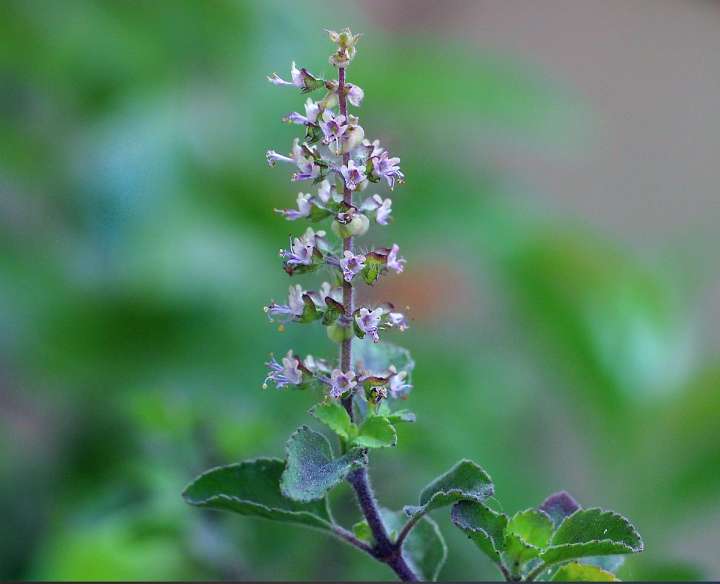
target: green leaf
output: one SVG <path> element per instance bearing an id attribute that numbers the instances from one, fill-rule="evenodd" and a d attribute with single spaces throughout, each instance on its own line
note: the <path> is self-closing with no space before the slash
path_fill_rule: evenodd
<path id="1" fill-rule="evenodd" d="M 437 579 L 447 557 L 447 547 L 437 524 L 428 517 L 424 517 L 417 524 L 410 533 L 403 544 L 403 554 L 407 562 L 419 577 L 421 581 L 433 581 Z M 398 511 L 392 511 L 385 509 L 381 509 L 382 518 L 389 533 L 399 533 L 406 521 L 405 513 Z"/>
<path id="2" fill-rule="evenodd" d="M 597 508 L 579 510 L 564 520 L 551 539 L 551 545 L 540 555 L 544 562 L 549 564 L 582 557 L 634 553 L 641 552 L 643 548 L 643 542 L 639 534 L 631 523 L 621 515 Z"/>
<path id="3" fill-rule="evenodd" d="M 494 562 L 501 563 L 500 553 L 504 551 L 505 541 L 504 537 L 508 519 L 505 514 L 499 513 L 480 503 L 471 501 L 461 501 L 453 506 L 451 513 L 451 519 L 454 525 L 460 529 Z"/>
<path id="4" fill-rule="evenodd" d="M 260 458 L 212 469 L 202 474 L 186 487 L 183 493 L 184 500 L 191 505 L 206 508 L 231 511 L 243 515 L 293 523 L 329 530 L 332 522 L 325 499 L 310 503 L 301 503 L 283 496 L 280 490 L 280 479 L 286 464 L 281 459 Z"/>
<path id="5" fill-rule="evenodd" d="M 620 581 L 615 575 L 596 566 L 588 565 L 575 562 L 571 562 L 560 567 L 552 577 L 552 581 L 569 582 L 580 582 L 584 581 L 597 582 L 609 582 Z"/>
<path id="6" fill-rule="evenodd" d="M 344 480 L 349 472 L 366 464 L 367 460 L 365 453 L 359 450 L 353 450 L 338 458 L 334 458 L 329 441 L 322 435 L 305 426 L 301 426 L 290 437 L 286 445 L 287 463 L 280 480 L 280 490 L 285 496 L 297 501 L 310 501 L 323 498 L 329 490 Z"/>
<path id="7" fill-rule="evenodd" d="M 553 522 L 547 514 L 537 509 L 529 509 L 517 513 L 508 521 L 507 532 L 516 535 L 525 542 L 538 548 L 545 548 L 549 543 L 554 530 Z"/>
<path id="8" fill-rule="evenodd" d="M 354 524 L 352 528 L 354 535 L 363 541 L 372 544 L 374 540 L 371 530 L 367 522 L 367 520 L 363 520 Z"/>
<path id="9" fill-rule="evenodd" d="M 462 500 L 472 500 L 480 503 L 494 494 L 494 487 L 490 476 L 478 465 L 470 460 L 464 459 L 455 464 L 450 470 L 438 477 L 424 488 L 420 495 L 419 506 L 406 506 L 405 511 L 409 516 L 418 513 L 426 513 L 434 509 L 449 505 Z"/>
<path id="10" fill-rule="evenodd" d="M 359 428 L 357 437 L 352 441 L 355 445 L 366 448 L 374 448 L 395 446 L 397 442 L 397 433 L 394 427 L 386 417 L 380 416 L 369 416 Z"/>
<path id="11" fill-rule="evenodd" d="M 407 409 L 402 409 L 389 413 L 386 417 L 393 423 L 397 423 L 401 422 L 408 423 L 413 423 L 416 421 L 416 417 L 415 413 Z"/>
<path id="12" fill-rule="evenodd" d="M 310 414 L 326 425 L 336 434 L 346 440 L 348 440 L 356 434 L 357 428 L 352 422 L 345 408 L 338 401 L 327 401 L 317 405 L 310 410 Z"/>
<path id="13" fill-rule="evenodd" d="M 541 550 L 547 546 L 554 530 L 551 518 L 545 512 L 535 509 L 528 509 L 517 513 L 509 520 L 505 535 L 505 552 L 507 563 L 513 574 L 520 574 L 524 564 L 540 555 Z"/>

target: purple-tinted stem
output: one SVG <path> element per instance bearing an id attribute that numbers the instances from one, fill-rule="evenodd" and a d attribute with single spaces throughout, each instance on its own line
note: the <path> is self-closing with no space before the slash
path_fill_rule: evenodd
<path id="1" fill-rule="evenodd" d="M 387 564 L 398 576 L 403 581 L 414 582 L 420 580 L 407 563 L 402 554 L 402 541 L 399 546 L 390 541 L 371 486 L 366 467 L 352 472 L 347 478 L 355 491 L 358 502 L 372 532 L 375 542 L 371 554 L 379 560 Z M 343 281 L 343 302 L 346 320 L 352 324 L 354 308 L 354 290 L 351 282 Z M 352 338 L 342 341 L 340 349 L 340 366 L 342 371 L 347 372 L 352 369 Z M 345 68 L 340 67 L 338 78 L 338 98 L 340 114 L 347 118 L 347 102 L 345 92 Z M 353 192 L 344 183 L 343 200 L 348 205 L 353 205 Z M 343 250 L 354 252 L 353 237 L 343 238 Z M 353 418 L 352 403 L 352 395 L 342 401 L 351 419 Z M 349 153 L 343 153 L 343 164 L 347 165 L 350 159 Z"/>

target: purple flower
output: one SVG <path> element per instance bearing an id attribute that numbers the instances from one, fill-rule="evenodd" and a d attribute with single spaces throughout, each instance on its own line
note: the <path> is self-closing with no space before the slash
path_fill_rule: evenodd
<path id="1" fill-rule="evenodd" d="M 403 397 L 409 393 L 413 386 L 405 382 L 409 374 L 406 371 L 394 372 L 394 366 L 391 370 L 392 375 L 389 381 L 389 389 L 391 396 L 395 399 Z"/>
<path id="2" fill-rule="evenodd" d="M 358 86 L 354 84 L 349 83 L 345 85 L 347 93 L 347 99 L 354 107 L 359 107 L 364 97 L 364 91 Z"/>
<path id="3" fill-rule="evenodd" d="M 305 104 L 305 117 L 297 112 L 293 112 L 284 118 L 283 121 L 301 125 L 315 125 L 317 122 L 320 110 L 319 104 L 308 98 Z"/>
<path id="4" fill-rule="evenodd" d="M 392 200 L 389 198 L 383 200 L 381 196 L 377 194 L 365 200 L 360 208 L 365 211 L 376 211 L 376 220 L 378 224 L 387 225 L 390 219 L 392 208 Z"/>
<path id="5" fill-rule="evenodd" d="M 355 374 L 353 371 L 344 372 L 339 369 L 334 369 L 331 374 L 330 380 L 331 384 L 329 395 L 333 398 L 338 399 L 345 393 L 352 390 L 357 384 Z"/>
<path id="6" fill-rule="evenodd" d="M 371 142 L 366 139 L 362 141 L 362 145 L 366 152 L 366 158 L 378 158 L 386 150 L 380 146 L 380 141 L 377 139 Z"/>
<path id="7" fill-rule="evenodd" d="M 267 76 L 268 81 L 277 86 L 292 86 L 296 87 L 304 92 L 310 91 L 319 87 L 322 83 L 319 79 L 311 74 L 304 68 L 297 69 L 295 62 L 292 62 L 291 69 L 291 81 L 282 80 L 275 72 L 271 76 Z"/>
<path id="8" fill-rule="evenodd" d="M 299 369 L 298 359 L 293 356 L 293 352 L 291 349 L 282 360 L 281 364 L 276 361 L 275 357 L 271 354 L 271 361 L 266 364 L 270 371 L 263 384 L 263 389 L 267 388 L 268 382 L 272 382 L 278 390 L 289 385 L 300 385 L 302 382 L 302 373 Z"/>
<path id="9" fill-rule="evenodd" d="M 391 190 L 394 189 L 396 179 L 399 183 L 404 181 L 404 175 L 400 170 L 399 166 L 400 158 L 394 157 L 390 159 L 387 151 L 383 151 L 378 158 L 372 158 L 373 170 L 374 174 L 379 178 L 385 178 Z"/>
<path id="10" fill-rule="evenodd" d="M 307 180 L 313 180 L 319 176 L 320 172 L 320 166 L 316 164 L 313 160 L 300 160 L 297 164 L 299 172 L 294 173 L 291 177 L 291 181 L 295 182 Z"/>
<path id="11" fill-rule="evenodd" d="M 393 244 L 393 245 L 387 257 L 386 264 L 387 268 L 394 270 L 397 274 L 403 272 L 406 261 L 403 257 L 398 257 L 399 247 L 397 244 Z"/>
<path id="12" fill-rule="evenodd" d="M 366 258 L 363 254 L 354 255 L 351 251 L 346 250 L 344 253 L 344 257 L 339 262 L 345 281 L 351 282 L 354 276 L 361 272 L 365 268 Z"/>
<path id="13" fill-rule="evenodd" d="M 367 307 L 362 307 L 356 316 L 356 321 L 360 329 L 366 334 L 370 335 L 374 343 L 380 342 L 378 331 L 383 314 L 383 308 L 377 308 L 371 312 Z"/>
<path id="14" fill-rule="evenodd" d="M 305 307 L 303 299 L 305 292 L 300 285 L 290 285 L 289 290 L 288 305 L 279 305 L 274 302 L 263 308 L 272 322 L 274 318 L 278 318 L 283 321 L 292 320 L 293 318 L 302 316 Z"/>
<path id="15" fill-rule="evenodd" d="M 346 167 L 345 165 L 341 166 L 340 171 L 344 179 L 346 187 L 351 190 L 355 190 L 362 181 L 366 180 L 365 169 L 361 166 L 357 166 L 353 160 L 350 160 Z"/>
<path id="16" fill-rule="evenodd" d="M 331 110 L 325 110 L 322 116 L 322 120 L 320 123 L 320 127 L 325 137 L 324 138 L 323 143 L 328 145 L 333 144 L 336 150 L 340 151 L 340 141 L 343 135 L 348 129 L 345 115 L 335 115 Z"/>
<path id="17" fill-rule="evenodd" d="M 280 250 L 280 255 L 285 259 L 285 263 L 289 266 L 304 265 L 311 265 L 313 260 L 313 254 L 315 246 L 314 235 L 312 239 L 308 238 L 307 234 L 299 238 L 291 239 L 290 250 Z"/>
<path id="18" fill-rule="evenodd" d="M 282 215 L 287 219 L 292 221 L 309 216 L 312 209 L 312 195 L 308 194 L 298 193 L 297 202 L 298 209 L 275 209 L 276 212 Z"/>

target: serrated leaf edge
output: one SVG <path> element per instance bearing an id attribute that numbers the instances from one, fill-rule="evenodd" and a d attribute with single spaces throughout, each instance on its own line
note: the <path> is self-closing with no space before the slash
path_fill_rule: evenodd
<path id="1" fill-rule="evenodd" d="M 566 516 L 553 533 L 553 537 L 562 527 L 565 522 L 572 518 L 575 514 L 583 512 L 594 511 L 620 518 L 629 526 L 631 531 L 640 540 L 637 549 L 622 542 L 616 541 L 608 538 L 589 540 L 585 542 L 569 543 L 553 545 L 552 543 L 542 550 L 540 557 L 544 560 L 544 555 L 551 550 L 560 548 L 571 549 L 591 544 L 604 543 L 609 543 L 623 547 L 628 551 L 624 552 L 614 552 L 617 553 L 640 553 L 644 551 L 644 540 L 635 526 L 628 518 L 621 514 L 611 510 L 607 510 L 600 507 L 581 508 L 581 507 L 570 515 Z"/>

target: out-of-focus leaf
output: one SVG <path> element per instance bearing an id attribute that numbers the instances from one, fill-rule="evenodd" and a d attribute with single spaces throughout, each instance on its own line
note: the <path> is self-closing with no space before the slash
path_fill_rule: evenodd
<path id="1" fill-rule="evenodd" d="M 403 552 L 406 560 L 423 581 L 435 581 L 438 577 L 447 557 L 447 547 L 443 537 L 436 523 L 428 517 L 423 517 L 413 529 L 406 539 L 403 545 Z M 401 511 L 393 511 L 381 509 L 382 517 L 387 529 L 390 534 L 398 534 L 402 528 L 406 520 L 405 514 Z"/>
<path id="2" fill-rule="evenodd" d="M 560 567 L 552 577 L 552 581 L 565 582 L 580 582 L 584 581 L 597 582 L 611 582 L 618 581 L 618 578 L 612 573 L 595 566 L 575 562 L 571 562 Z"/>

